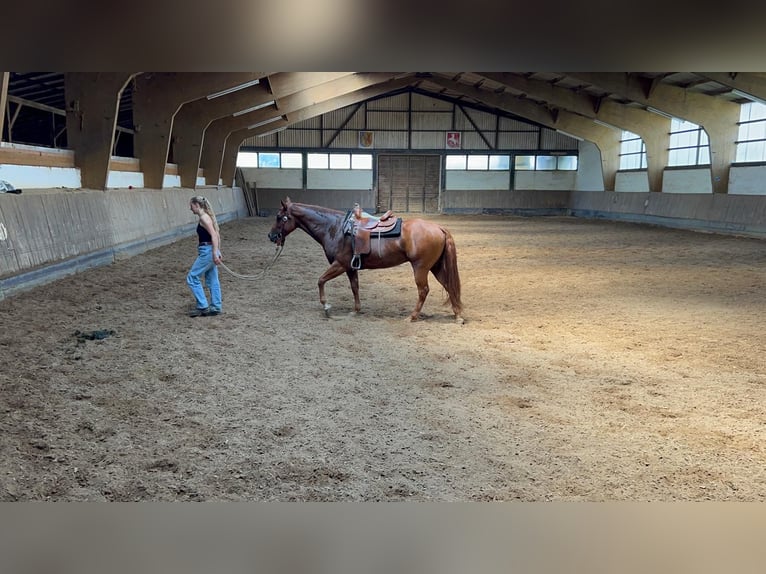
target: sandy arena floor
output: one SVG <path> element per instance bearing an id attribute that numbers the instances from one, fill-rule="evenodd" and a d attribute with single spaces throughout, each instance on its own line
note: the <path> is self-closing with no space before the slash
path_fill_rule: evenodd
<path id="1" fill-rule="evenodd" d="M 324 318 L 315 282 L 327 265 L 321 247 L 299 230 L 288 237 L 282 256 L 264 278 L 247 282 L 222 273 L 225 313 L 218 317 L 188 318 L 192 300 L 184 279 L 196 253 L 194 237 L 0 301 L 0 500 L 109 501 L 158 500 L 315 500 L 335 501 L 632 500 L 766 500 L 766 245 L 765 241 L 570 218 L 521 218 L 490 216 L 431 216 L 454 232 L 462 281 L 466 324 L 455 324 L 434 278 L 423 321 L 407 322 L 417 295 L 409 266 L 360 273 L 363 314 L 351 317 L 353 302 L 345 275 L 326 285 L 333 316 Z M 259 273 L 275 252 L 266 236 L 272 218 L 250 218 L 222 226 L 224 261 L 239 273 Z M 100 330 L 104 339 L 86 338 Z"/>

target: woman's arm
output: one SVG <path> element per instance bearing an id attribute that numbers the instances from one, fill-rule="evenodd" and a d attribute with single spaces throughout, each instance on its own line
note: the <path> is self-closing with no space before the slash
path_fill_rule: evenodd
<path id="1" fill-rule="evenodd" d="M 203 212 L 200 216 L 200 224 L 210 233 L 213 250 L 213 260 L 216 265 L 221 262 L 220 241 L 220 236 L 213 224 L 212 220 L 208 214 Z"/>

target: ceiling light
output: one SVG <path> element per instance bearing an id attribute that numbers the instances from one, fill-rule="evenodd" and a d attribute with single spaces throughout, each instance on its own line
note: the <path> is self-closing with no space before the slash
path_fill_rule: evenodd
<path id="1" fill-rule="evenodd" d="M 268 107 L 275 104 L 275 100 L 272 100 L 267 102 L 238 111 L 232 114 L 233 117 L 237 117 L 244 114 L 261 109 Z"/>
<path id="2" fill-rule="evenodd" d="M 647 106 L 645 110 L 661 116 L 671 119 L 673 119 L 673 116 L 661 110 L 648 106 Z"/>
<path id="3" fill-rule="evenodd" d="M 739 97 L 744 98 L 757 103 L 766 104 L 766 99 L 747 93 L 737 89 L 732 89 L 730 93 Z"/>
<path id="4" fill-rule="evenodd" d="M 254 124 L 248 126 L 247 129 L 252 129 L 263 126 L 276 121 L 282 119 L 282 118 L 281 114 L 280 116 L 273 117 Z"/>
<path id="5" fill-rule="evenodd" d="M 584 138 L 577 136 L 561 130 L 557 129 L 556 128 L 556 132 L 579 141 L 585 141 Z"/>
<path id="6" fill-rule="evenodd" d="M 288 126 L 283 126 L 261 134 L 256 135 L 258 136 L 256 137 L 264 137 L 279 132 L 286 130 Z"/>
<path id="7" fill-rule="evenodd" d="M 597 119 L 592 120 L 597 124 L 607 128 L 613 129 L 619 131 L 624 131 L 620 128 L 611 124 L 602 121 Z"/>
<path id="8" fill-rule="evenodd" d="M 256 79 L 227 89 L 205 96 L 209 100 L 232 93 L 248 87 L 253 86 L 259 84 L 259 79 Z"/>

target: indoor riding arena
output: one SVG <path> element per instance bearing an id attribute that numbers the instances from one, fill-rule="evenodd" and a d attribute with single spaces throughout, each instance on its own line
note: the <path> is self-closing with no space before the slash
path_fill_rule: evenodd
<path id="1" fill-rule="evenodd" d="M 766 501 L 766 329 L 766 201 L 750 189 L 756 179 L 742 166 L 729 166 L 726 190 L 717 189 L 717 157 L 706 169 L 659 169 L 659 189 L 654 165 L 640 173 L 618 168 L 620 140 L 610 149 L 605 139 L 620 133 L 597 125 L 589 133 L 573 115 L 564 131 L 584 138 L 549 144 L 576 159 L 576 170 L 524 170 L 510 144 L 491 149 L 511 156 L 509 171 L 447 170 L 444 161 L 416 163 L 412 150 L 384 156 L 385 134 L 377 130 L 371 170 L 309 169 L 310 153 L 282 140 L 295 125 L 254 142 L 237 135 L 238 161 L 209 181 L 202 151 L 197 179 L 187 186 L 179 148 L 154 186 L 150 158 L 142 158 L 137 172 L 130 160 L 112 157 L 101 189 L 91 183 L 97 159 L 64 167 L 83 179 L 70 189 L 28 185 L 2 140 L 0 180 L 17 173 L 16 193 L 0 193 L 0 358 L 0 501 Z M 455 238 L 464 320 L 457 321 L 435 276 L 419 320 L 409 320 L 419 296 L 410 264 L 358 271 L 361 311 L 357 313 L 345 273 L 325 284 L 328 311 L 320 303 L 317 282 L 330 263 L 308 230 L 295 229 L 278 248 L 269 238 L 286 197 L 346 212 L 358 201 L 367 211 L 438 223 Z M 220 225 L 222 314 L 190 318 L 195 303 L 185 279 L 197 254 L 197 217 L 188 209 L 191 196 L 210 197 Z M 241 166 L 242 153 L 276 154 L 283 163 L 303 153 L 304 164 L 291 185 L 276 181 L 292 170 Z M 498 87 L 488 81 L 485 106 L 476 110 L 518 122 L 498 100 Z M 562 136 L 521 104 L 512 112 L 533 122 L 539 142 Z M 667 79 L 651 103 L 680 115 L 663 91 L 685 90 Z M 398 178 L 426 177 L 418 192 L 402 193 Z M 256 84 L 279 100 L 280 73 Z M 322 107 L 312 115 L 295 113 L 303 129 L 321 129 L 310 118 L 331 112 Z M 478 99 L 476 83 L 466 72 L 465 95 Z M 426 98 L 422 84 L 398 93 Z M 367 114 L 384 101 L 366 94 Z M 505 173 L 510 190 L 493 189 Z M 642 109 L 651 124 L 665 118 Z M 339 148 L 361 152 L 356 140 Z M 462 83 L 435 76 L 437 85 Z M 459 131 L 465 150 L 471 133 Z M 436 173 L 433 195 L 425 184 Z M 526 157 L 561 157 L 524 152 Z"/>
<path id="2" fill-rule="evenodd" d="M 223 255 L 233 271 L 259 277 L 248 281 L 222 273 L 225 312 L 217 317 L 187 318 L 190 300 L 184 277 L 196 246 L 192 238 L 37 288 L 0 302 L 6 327 L 0 340 L 3 357 L 3 499 L 104 500 L 665 500 L 761 500 L 764 480 L 764 403 L 766 335 L 761 324 L 766 297 L 764 241 L 626 224 L 555 217 L 444 216 L 436 219 L 454 233 L 462 282 L 465 324 L 456 324 L 434 279 L 422 321 L 407 320 L 417 296 L 409 266 L 360 272 L 362 313 L 354 316 L 349 282 L 342 276 L 327 284 L 331 318 L 326 318 L 317 298 L 316 279 L 327 266 L 321 247 L 300 231 L 288 237 L 280 258 L 264 273 L 276 250 L 266 237 L 273 218 L 247 218 L 222 226 Z"/>

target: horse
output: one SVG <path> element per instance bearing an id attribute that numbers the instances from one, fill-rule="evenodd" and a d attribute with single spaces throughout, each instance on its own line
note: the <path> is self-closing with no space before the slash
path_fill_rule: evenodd
<path id="1" fill-rule="evenodd" d="M 402 220 L 400 236 L 386 238 L 373 236 L 371 242 L 375 245 L 363 258 L 364 269 L 378 269 L 394 267 L 407 262 L 411 264 L 418 293 L 418 300 L 409 317 L 411 321 L 417 321 L 429 292 L 428 275 L 430 271 L 446 291 L 445 305 L 451 305 L 456 322 L 462 324 L 461 282 L 458 269 L 455 242 L 450 232 L 441 225 L 418 218 Z M 346 232 L 348 219 L 353 214 L 320 206 L 292 202 L 288 196 L 282 201 L 273 226 L 268 234 L 268 238 L 279 247 L 283 247 L 286 237 L 296 229 L 301 229 L 322 246 L 330 266 L 318 279 L 319 300 L 328 318 L 331 305 L 326 301 L 324 285 L 345 272 L 349 280 L 354 299 L 354 314 L 361 312 L 359 292 L 358 265 L 351 265 L 354 258 L 352 236 Z"/>

